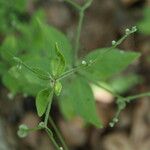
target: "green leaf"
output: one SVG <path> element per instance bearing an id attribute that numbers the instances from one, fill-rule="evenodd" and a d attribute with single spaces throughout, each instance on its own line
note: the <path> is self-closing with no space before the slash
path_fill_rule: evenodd
<path id="1" fill-rule="evenodd" d="M 150 7 L 145 7 L 147 8 L 144 8 L 143 16 L 144 14 L 144 16 L 142 20 L 137 24 L 139 31 L 145 34 L 150 34 Z"/>
<path id="2" fill-rule="evenodd" d="M 0 32 L 4 34 L 4 35 L 8 35 L 10 33 L 15 33 L 16 29 L 15 31 L 16 27 L 15 29 L 17 23 L 20 22 L 20 18 L 22 20 L 20 16 L 22 16 L 23 13 L 25 13 L 28 3 L 28 1 L 26 0 L 0 0 L 0 19 L 2 23 L 0 25 Z"/>
<path id="3" fill-rule="evenodd" d="M 40 117 L 44 114 L 48 105 L 48 104 L 52 102 L 53 90 L 50 89 L 50 88 L 46 88 L 48 89 L 45 89 L 39 92 L 36 98 L 36 106 L 38 114 Z"/>
<path id="4" fill-rule="evenodd" d="M 51 70 L 51 66 L 50 66 L 51 64 L 49 59 L 47 58 L 42 57 L 39 53 L 35 53 L 35 55 L 29 53 L 26 55 L 24 55 L 20 57 L 23 62 L 28 66 L 30 66 L 31 70 L 33 70 L 33 72 L 38 73 L 41 77 L 41 75 L 44 76 L 42 75 L 46 76 L 46 79 L 50 74 Z M 28 70 L 27 67 L 26 70 Z"/>
<path id="5" fill-rule="evenodd" d="M 18 0 L 10 0 L 4 1 L 6 0 L 2 0 L 0 1 L 0 5 L 1 5 L 6 8 L 10 10 L 11 12 L 12 10 L 11 14 L 13 11 L 18 11 L 20 13 L 24 11 L 25 11 L 26 7 L 28 3 L 27 0 L 20 0 L 22 1 Z"/>
<path id="6" fill-rule="evenodd" d="M 60 94 L 62 89 L 62 85 L 61 82 L 57 81 L 55 87 L 55 93 L 58 97 Z"/>
<path id="7" fill-rule="evenodd" d="M 97 114 L 96 109 L 95 102 L 92 91 L 90 87 L 87 82 L 83 79 L 79 77 L 76 77 L 71 80 L 70 82 L 70 79 L 68 85 L 67 82 L 64 84 L 64 89 L 60 97 L 60 101 L 59 101 L 61 109 L 64 115 L 68 115 L 65 117 L 71 117 L 75 115 L 80 115 L 85 121 L 94 125 L 97 127 L 102 127 L 102 125 Z"/>
<path id="8" fill-rule="evenodd" d="M 27 7 L 28 3 L 28 1 L 26 0 L 20 0 L 22 1 L 18 0 L 12 0 L 14 1 L 10 1 L 13 8 L 17 11 L 21 13 L 25 11 Z M 10 3 L 9 4 L 10 6 Z"/>
<path id="9" fill-rule="evenodd" d="M 23 67 L 20 68 L 22 69 L 19 69 L 15 66 L 11 68 L 10 67 L 9 71 L 4 74 L 2 78 L 3 83 L 14 95 L 18 93 L 23 93 L 29 95 L 36 96 L 38 92 L 42 90 L 43 88 L 48 87 L 49 83 L 47 80 L 43 80 L 38 77 L 32 72 Z"/>
<path id="10" fill-rule="evenodd" d="M 16 55 L 18 51 L 17 42 L 16 38 L 13 36 L 7 36 L 2 45 L 0 48 L 0 54 L 3 60 L 4 60 L 10 63 L 9 61 L 12 61 L 12 54 L 15 55 Z"/>
<path id="11" fill-rule="evenodd" d="M 31 67 L 32 71 L 41 79 L 45 80 L 49 80 L 50 78 L 50 74 L 47 72 L 46 72 L 43 70 L 39 68 L 35 68 Z"/>
<path id="12" fill-rule="evenodd" d="M 23 83 L 24 80 L 20 80 L 23 82 L 19 82 L 13 75 L 8 72 L 4 74 L 2 78 L 2 82 L 5 87 L 14 95 L 18 94 L 16 93 L 22 93 L 20 92 L 24 93 L 26 92 L 23 92 L 22 88 L 22 84 L 24 84 L 24 81 Z M 29 88 L 29 85 L 28 86 Z"/>
<path id="13" fill-rule="evenodd" d="M 123 75 L 115 77 L 112 81 L 109 82 L 109 84 L 114 91 L 119 94 L 122 94 L 128 91 L 132 88 L 134 88 L 134 86 L 140 83 L 142 83 L 142 78 L 136 74 L 131 73 L 129 74 Z"/>
<path id="14" fill-rule="evenodd" d="M 25 51 L 24 56 L 23 54 L 24 59 L 21 59 L 26 62 L 30 62 L 30 66 L 35 63 L 34 67 L 38 67 L 43 69 L 44 70 L 50 72 L 52 75 L 52 70 L 50 65 L 50 61 L 56 56 L 55 43 L 57 42 L 59 46 L 59 48 L 61 52 L 64 56 L 66 61 L 66 67 L 68 68 L 71 66 L 73 58 L 72 54 L 72 47 L 70 42 L 66 36 L 61 32 L 53 27 L 48 25 L 40 18 L 40 22 L 41 23 L 37 22 L 38 15 L 35 15 L 32 19 L 29 25 L 23 24 L 17 25 L 19 26 L 18 29 L 21 33 L 21 35 L 18 42 L 19 48 L 20 49 L 24 49 Z M 34 62 L 35 60 L 36 58 L 36 63 Z"/>
<path id="15" fill-rule="evenodd" d="M 56 42 L 55 47 L 56 56 L 52 61 L 52 68 L 53 76 L 57 78 L 58 77 L 63 73 L 65 69 L 66 63 L 64 56 L 60 50 L 57 43 Z"/>
<path id="16" fill-rule="evenodd" d="M 46 25 L 42 26 L 46 28 L 43 28 L 46 30 L 42 32 L 44 32 L 44 36 L 43 38 L 46 44 L 46 47 L 48 51 L 48 55 L 49 57 L 49 52 L 52 56 L 53 59 L 53 55 L 54 57 L 56 51 L 55 50 L 55 44 L 58 43 L 59 47 L 59 48 L 61 51 L 61 52 L 64 56 L 66 61 L 66 65 L 69 66 L 72 64 L 73 56 L 72 46 L 70 42 L 66 36 L 60 31 L 53 27 L 51 26 Z"/>
<path id="17" fill-rule="evenodd" d="M 80 73 L 83 73 L 88 79 L 96 81 L 105 80 L 110 78 L 118 73 L 122 71 L 130 64 L 136 59 L 140 56 L 140 54 L 135 52 L 129 52 L 121 51 L 118 49 L 112 49 L 108 50 L 108 48 L 104 48 L 102 49 L 98 49 L 94 51 L 93 51 L 86 56 L 86 60 L 89 61 L 95 61 L 92 65 L 85 70 L 84 70 Z"/>
<path id="18" fill-rule="evenodd" d="M 7 67 L 5 63 L 1 61 L 0 62 L 0 76 L 4 74 L 5 72 L 6 74 L 7 68 Z"/>

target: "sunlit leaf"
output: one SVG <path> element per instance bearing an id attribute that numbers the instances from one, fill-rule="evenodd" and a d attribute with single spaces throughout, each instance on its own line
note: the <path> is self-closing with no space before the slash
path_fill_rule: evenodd
<path id="1" fill-rule="evenodd" d="M 62 85 L 61 82 L 57 81 L 55 87 L 55 93 L 58 97 L 60 94 L 62 89 Z"/>
<path id="2" fill-rule="evenodd" d="M 83 79 L 79 77 L 76 77 L 72 79 L 74 80 L 69 81 L 69 83 L 63 88 L 67 89 L 63 91 L 60 98 L 60 106 L 63 113 L 67 115 L 66 117 L 70 116 L 70 112 L 72 115 L 77 114 L 75 115 L 80 115 L 85 121 L 94 125 L 98 127 L 102 127 L 102 125 L 99 118 L 97 114 L 95 103 L 95 102 L 92 91 L 90 87 L 87 82 Z M 71 108 L 68 108 L 69 107 Z"/>
<path id="3" fill-rule="evenodd" d="M 40 117 L 44 114 L 48 105 L 48 104 L 52 102 L 53 90 L 50 89 L 50 88 L 46 88 L 48 89 L 45 89 L 39 92 L 36 98 L 36 104 L 37 112 Z"/>
<path id="4" fill-rule="evenodd" d="M 66 66 L 66 62 L 64 56 L 60 50 L 58 45 L 56 42 L 55 47 L 56 57 L 55 55 L 53 60 L 52 58 L 52 72 L 54 77 L 59 77 L 64 71 Z"/>
<path id="5" fill-rule="evenodd" d="M 127 68 L 129 64 L 130 64 L 136 59 L 140 56 L 140 54 L 135 52 L 127 51 L 129 52 L 121 51 L 118 49 L 108 50 L 108 48 L 103 48 L 105 49 L 98 49 L 93 51 L 86 56 L 86 60 L 89 61 L 95 61 L 92 65 L 83 71 L 82 72 L 88 79 L 95 80 L 97 81 L 109 79 L 111 77 L 122 71 L 126 68 Z"/>

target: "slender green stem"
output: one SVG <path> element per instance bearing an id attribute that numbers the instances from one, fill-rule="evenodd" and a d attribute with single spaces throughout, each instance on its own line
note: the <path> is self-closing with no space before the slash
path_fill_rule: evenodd
<path id="1" fill-rule="evenodd" d="M 106 50 L 103 54 L 103 55 L 98 55 L 95 59 L 94 61 L 96 62 L 97 60 L 101 60 L 101 62 L 104 57 L 102 56 L 107 53 L 110 52 L 116 48 L 117 48 L 117 46 L 121 44 L 125 39 L 126 41 L 126 38 L 137 31 L 136 27 L 132 27 L 132 29 L 128 32 L 130 33 L 124 33 L 126 34 L 122 36 L 118 41 L 113 41 L 116 43 L 113 44 L 112 42 L 112 46 Z"/>
<path id="2" fill-rule="evenodd" d="M 115 92 L 107 88 L 100 83 L 98 83 L 97 86 L 98 86 L 110 93 L 114 96 L 118 98 L 124 98 Z"/>
<path id="3" fill-rule="evenodd" d="M 51 102 L 49 102 L 46 112 L 45 118 L 44 122 L 47 127 L 48 121 L 48 119 L 50 111 L 51 106 Z"/>
<path id="4" fill-rule="evenodd" d="M 85 4 L 82 6 L 82 10 L 85 11 L 89 6 L 90 8 L 91 3 L 92 5 L 93 0 L 86 0 Z"/>
<path id="5" fill-rule="evenodd" d="M 150 92 L 145 92 L 147 93 L 142 93 L 137 95 L 131 96 L 129 96 L 125 98 L 126 102 L 129 102 L 136 99 L 147 96 L 150 96 Z"/>
<path id="6" fill-rule="evenodd" d="M 112 123 L 111 121 L 109 125 L 112 127 L 118 122 L 118 119 L 120 114 L 122 110 L 126 107 L 127 103 L 131 102 L 131 101 L 142 97 L 149 96 L 150 96 L 150 92 L 146 92 L 148 93 L 142 93 L 137 95 L 125 97 L 123 98 L 122 96 L 121 103 L 117 103 L 118 109 L 113 119 L 112 118 Z"/>
<path id="7" fill-rule="evenodd" d="M 78 53 L 80 45 L 80 37 L 83 23 L 84 15 L 84 11 L 81 10 L 79 13 L 79 23 L 78 21 L 77 31 L 75 43 L 75 52 L 74 57 L 75 55 L 75 62 L 77 59 Z"/>
<path id="8" fill-rule="evenodd" d="M 96 62 L 98 59 L 99 61 L 103 59 L 103 56 L 105 54 L 109 52 L 115 48 L 120 44 L 131 34 L 137 31 L 134 29 L 133 31 L 133 29 L 127 34 L 126 34 L 122 37 L 116 42 L 115 43 L 115 44 L 111 46 L 113 47 L 108 48 L 103 54 L 103 55 L 98 55 L 94 60 L 90 60 L 93 62 L 91 62 L 87 65 L 84 66 L 82 65 L 75 67 L 72 69 L 68 71 L 67 71 L 63 74 L 57 79 L 55 80 L 60 80 L 72 74 L 80 69 L 84 67 L 85 68 L 90 66 Z M 77 46 L 75 51 L 76 52 L 75 56 L 77 59 L 77 55 L 79 46 L 80 33 L 79 31 L 77 38 L 77 40 L 76 40 L 78 44 L 75 45 Z M 120 96 L 115 94 L 116 97 L 120 97 Z M 81 30 L 80 27 L 77 29 L 80 30 Z M 80 26 L 80 20 L 79 22 L 79 26 Z M 81 26 L 82 28 L 82 24 L 81 22 Z M 82 20 L 81 21 L 82 23 Z"/>
<path id="9" fill-rule="evenodd" d="M 76 36 L 75 43 L 74 55 L 74 59 L 75 61 L 73 62 L 76 62 L 78 54 L 78 53 L 80 46 L 80 37 L 83 23 L 84 15 L 85 10 L 90 6 L 93 0 L 86 0 L 85 4 L 82 6 L 81 6 L 72 0 L 64 0 L 64 1 L 69 3 L 70 4 L 75 8 L 78 10 L 79 14 L 79 19 L 78 23 Z"/>
<path id="10" fill-rule="evenodd" d="M 50 112 L 51 105 L 51 101 L 50 101 L 47 108 L 44 121 L 44 128 L 48 135 L 51 141 L 57 150 L 60 150 L 60 148 L 56 141 L 55 140 L 53 136 L 53 134 L 49 128 L 47 126 Z M 48 98 L 52 99 L 53 98 L 55 86 L 56 80 L 53 85 L 52 91 L 50 92 L 53 92 L 49 95 L 52 96 Z"/>
<path id="11" fill-rule="evenodd" d="M 62 79 L 67 77 L 73 74 L 80 69 L 86 66 L 82 65 L 78 65 L 80 66 L 77 66 L 67 71 L 60 76 L 59 77 L 59 78 L 55 80 L 59 81 L 57 80 L 62 80 Z"/>
<path id="12" fill-rule="evenodd" d="M 44 71 L 44 75 L 42 72 L 42 74 L 40 73 L 39 75 L 39 71 L 38 73 L 37 69 L 31 67 L 22 61 L 20 58 L 13 56 L 13 58 L 18 64 L 23 66 L 27 69 L 33 73 L 39 78 L 43 80 L 48 80 L 53 81 L 54 80 L 50 74 L 51 73 L 46 72 L 46 75 Z"/>
<path id="13" fill-rule="evenodd" d="M 83 6 L 81 8 L 79 12 L 79 20 L 77 28 L 77 31 L 75 45 L 75 62 L 77 60 L 79 48 L 80 48 L 80 40 L 81 32 L 83 24 L 84 15 L 85 11 L 91 4 L 93 0 L 87 0 Z"/>
<path id="14" fill-rule="evenodd" d="M 50 101 L 47 108 L 45 117 L 44 121 L 45 127 L 47 127 L 49 115 L 50 114 L 51 102 L 52 101 Z M 53 96 L 48 98 L 52 99 L 53 98 L 54 92 L 55 82 L 51 92 L 53 93 L 49 95 Z"/>
<path id="15" fill-rule="evenodd" d="M 110 93 L 114 96 L 118 98 L 124 98 L 118 94 L 110 89 L 109 89 L 100 83 L 97 82 L 93 80 L 92 79 L 85 76 L 80 73 L 78 74 L 83 77 L 88 81 L 89 81 L 95 85 L 105 90 Z"/>
<path id="16" fill-rule="evenodd" d="M 57 137 L 58 137 L 60 141 L 63 146 L 64 150 L 69 150 L 62 136 L 61 135 L 61 134 L 54 122 L 52 118 L 50 117 L 49 116 L 49 121 L 53 128 L 54 128 L 56 135 L 57 133 Z"/>
<path id="17" fill-rule="evenodd" d="M 72 0 L 63 0 L 68 3 L 78 10 L 82 9 L 81 8 L 81 6 L 77 4 L 77 3 Z"/>
<path id="18" fill-rule="evenodd" d="M 42 130 L 41 129 L 40 127 L 34 127 L 36 128 L 31 128 L 27 129 L 30 131 L 28 132 L 33 132 L 38 130 Z"/>
<path id="19" fill-rule="evenodd" d="M 57 78 L 56 81 L 60 80 L 69 76 L 73 74 L 83 68 L 85 69 L 89 67 L 96 62 L 94 61 L 96 60 L 92 60 L 88 62 L 85 61 L 85 64 L 82 64 L 75 67 L 67 71 Z"/>
<path id="20" fill-rule="evenodd" d="M 53 145 L 55 146 L 56 150 L 60 150 L 60 148 L 56 141 L 55 140 L 51 131 L 49 128 L 45 127 L 45 130 L 49 137 Z"/>

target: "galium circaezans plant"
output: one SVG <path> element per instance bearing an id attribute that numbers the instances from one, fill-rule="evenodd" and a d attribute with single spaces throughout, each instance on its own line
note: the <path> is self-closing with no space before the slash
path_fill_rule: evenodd
<path id="1" fill-rule="evenodd" d="M 144 96 L 150 96 L 149 92 L 133 96 L 123 97 L 107 88 L 102 86 L 99 82 L 104 81 L 124 69 L 136 59 L 141 55 L 135 52 L 125 52 L 118 49 L 117 50 L 117 46 L 121 44 L 127 37 L 137 31 L 137 27 L 133 27 L 130 29 L 126 29 L 125 34 L 122 38 L 117 41 L 112 40 L 112 46 L 109 48 L 101 48 L 94 50 L 81 59 L 78 57 L 78 53 L 80 45 L 80 35 L 83 23 L 84 15 L 85 11 L 91 4 L 93 0 L 86 0 L 85 4 L 82 6 L 79 5 L 72 0 L 63 0 L 69 3 L 79 12 L 79 23 L 78 23 L 76 39 L 74 49 L 71 55 L 66 54 L 65 50 L 62 47 L 67 40 L 57 41 L 55 36 L 49 41 L 53 48 L 49 53 L 51 53 L 51 59 L 46 59 L 46 64 L 51 69 L 47 70 L 30 65 L 24 61 L 19 57 L 12 56 L 18 66 L 13 68 L 9 72 L 17 72 L 18 69 L 21 74 L 23 69 L 28 70 L 38 78 L 40 79 L 40 83 L 44 83 L 41 90 L 37 93 L 36 100 L 36 105 L 38 116 L 40 117 L 44 116 L 44 120 L 36 127 L 31 129 L 24 125 L 19 126 L 18 134 L 21 138 L 27 136 L 29 132 L 39 130 L 45 130 L 49 137 L 51 141 L 57 150 L 63 149 L 67 150 L 68 149 L 65 143 L 52 119 L 50 115 L 51 106 L 54 94 L 58 97 L 58 102 L 61 110 L 63 114 L 66 118 L 70 118 L 76 115 L 80 115 L 87 123 L 91 123 L 97 127 L 103 127 L 101 122 L 96 112 L 95 104 L 93 94 L 89 82 L 97 85 L 112 93 L 116 98 L 116 102 L 118 109 L 115 116 L 110 123 L 110 126 L 113 127 L 118 120 L 120 112 L 124 109 L 129 102 L 137 98 Z M 48 126 L 48 122 L 50 122 L 61 142 L 62 146 L 59 146 L 54 138 L 53 134 L 51 130 Z M 39 25 L 41 28 L 43 34 L 45 34 L 45 25 L 39 21 Z M 56 33 L 54 29 L 52 33 Z M 42 61 L 45 63 L 45 60 Z M 74 61 L 67 61 L 72 60 Z"/>

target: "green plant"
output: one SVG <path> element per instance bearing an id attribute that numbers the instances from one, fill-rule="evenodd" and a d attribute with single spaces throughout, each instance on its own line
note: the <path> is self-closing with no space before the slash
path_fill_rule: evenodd
<path id="1" fill-rule="evenodd" d="M 14 27 L 16 23 L 20 21 L 20 19 L 24 14 L 26 10 L 27 5 L 27 1 L 25 0 L 19 1 L 21 0 L 10 0 L 4 1 L 6 0 L 1 0 L 0 3 L 0 18 L 1 22 L 2 22 L 4 23 L 0 24 L 0 32 L 4 34 L 7 34 L 12 32 L 16 29 Z"/>
<path id="2" fill-rule="evenodd" d="M 142 20 L 138 22 L 137 26 L 138 26 L 140 32 L 145 34 L 148 35 L 150 34 L 150 7 L 145 7 L 143 11 L 143 19 Z"/>
<path id="3" fill-rule="evenodd" d="M 50 115 L 51 106 L 54 94 L 58 97 L 58 103 L 63 114 L 66 118 L 70 118 L 76 115 L 82 116 L 86 123 L 90 123 L 98 127 L 103 127 L 102 123 L 97 115 L 95 105 L 93 94 L 89 82 L 97 85 L 112 93 L 117 98 L 116 103 L 118 107 L 117 113 L 110 124 L 112 128 L 118 120 L 120 112 L 124 109 L 129 102 L 143 96 L 150 96 L 149 92 L 133 96 L 123 97 L 111 89 L 100 83 L 105 82 L 110 78 L 123 70 L 136 59 L 141 55 L 135 52 L 127 52 L 117 49 L 117 46 L 121 44 L 127 37 L 137 31 L 136 27 L 132 27 L 131 29 L 126 29 L 125 34 L 119 41 L 112 41 L 112 46 L 109 48 L 101 48 L 94 50 L 88 54 L 82 59 L 78 57 L 78 53 L 80 46 L 80 35 L 83 23 L 85 10 L 92 4 L 92 0 L 86 0 L 84 5 L 81 6 L 71 0 L 63 0 L 69 3 L 79 12 L 79 23 L 78 23 L 76 39 L 74 48 L 73 49 L 67 37 L 56 29 L 46 24 L 42 18 L 36 19 L 38 15 L 32 18 L 29 24 L 22 24 L 18 23 L 16 27 L 21 34 L 20 38 L 13 42 L 13 38 L 8 38 L 9 43 L 3 45 L 12 45 L 9 47 L 15 47 L 11 52 L 6 50 L 1 50 L 6 59 L 12 62 L 9 66 L 14 64 L 11 58 L 16 62 L 17 66 L 14 66 L 9 69 L 9 73 L 5 73 L 3 76 L 3 83 L 15 94 L 19 92 L 35 96 L 36 94 L 36 106 L 39 117 L 45 116 L 44 121 L 40 122 L 38 126 L 32 129 L 29 128 L 25 125 L 21 125 L 19 128 L 18 134 L 21 138 L 27 136 L 29 132 L 39 130 L 45 130 L 54 145 L 56 149 L 68 149 Z M 48 121 L 50 121 L 62 144 L 63 148 L 58 145 L 55 140 L 52 132 L 48 126 Z M 20 53 L 15 53 L 16 49 L 23 49 L 26 48 L 31 51 L 25 51 L 25 54 Z M 12 84 L 12 82 L 16 82 L 17 80 L 19 84 Z M 19 54 L 19 58 L 15 56 Z"/>

